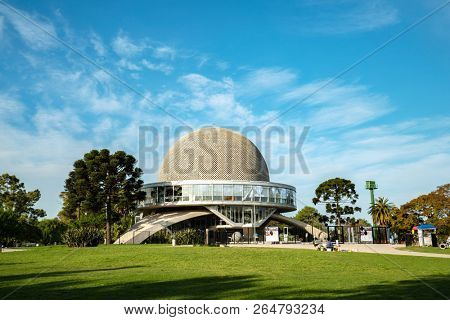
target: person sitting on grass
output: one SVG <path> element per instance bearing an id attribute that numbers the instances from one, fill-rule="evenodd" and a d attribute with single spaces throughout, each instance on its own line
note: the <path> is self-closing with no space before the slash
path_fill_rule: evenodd
<path id="1" fill-rule="evenodd" d="M 327 249 L 329 249 L 333 250 L 334 246 L 334 242 L 333 242 L 329 240 L 328 239 L 326 246 Z"/>

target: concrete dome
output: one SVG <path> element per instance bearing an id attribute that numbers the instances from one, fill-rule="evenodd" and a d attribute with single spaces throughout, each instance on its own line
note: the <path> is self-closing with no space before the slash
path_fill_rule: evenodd
<path id="1" fill-rule="evenodd" d="M 262 155 L 258 149 L 250 140 L 236 132 L 224 128 L 208 127 L 190 133 L 178 140 L 168 152 L 164 158 L 159 173 L 159 181 L 204 180 L 229 180 L 252 181 L 269 181 L 268 167 Z"/>

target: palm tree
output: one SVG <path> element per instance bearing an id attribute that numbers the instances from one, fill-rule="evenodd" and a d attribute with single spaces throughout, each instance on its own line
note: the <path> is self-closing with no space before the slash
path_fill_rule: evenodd
<path id="1" fill-rule="evenodd" d="M 377 198 L 374 204 L 369 210 L 369 214 L 372 215 L 373 221 L 377 224 L 381 226 L 386 226 L 390 219 L 390 216 L 392 211 L 394 207 L 394 203 L 389 202 L 388 198 L 380 197 L 378 198 Z"/>

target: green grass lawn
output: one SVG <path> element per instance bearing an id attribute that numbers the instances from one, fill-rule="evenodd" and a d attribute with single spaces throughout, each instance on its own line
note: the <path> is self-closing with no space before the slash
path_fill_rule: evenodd
<path id="1" fill-rule="evenodd" d="M 413 247 L 400 248 L 400 250 L 409 251 L 420 252 L 427 253 L 446 254 L 450 254 L 450 249 L 447 249 L 443 250 L 437 247 L 423 247 L 411 246 Z"/>
<path id="2" fill-rule="evenodd" d="M 293 249 L 196 247 L 175 247 L 156 245 L 126 245 L 76 249 L 61 246 L 35 248 L 20 252 L 0 253 L 0 298 L 15 299 L 443 299 L 450 296 L 450 259 L 358 253 L 327 252 Z"/>

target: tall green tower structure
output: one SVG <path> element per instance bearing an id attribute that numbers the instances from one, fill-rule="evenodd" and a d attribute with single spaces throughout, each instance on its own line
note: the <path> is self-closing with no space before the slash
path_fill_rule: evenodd
<path id="1" fill-rule="evenodd" d="M 370 191 L 371 199 L 371 206 L 373 206 L 375 202 L 374 194 L 374 190 L 379 188 L 377 186 L 377 185 L 375 181 L 366 181 L 366 189 Z M 373 224 L 375 227 L 375 221 L 373 220 Z M 373 219 L 373 216 L 372 218 Z"/>

